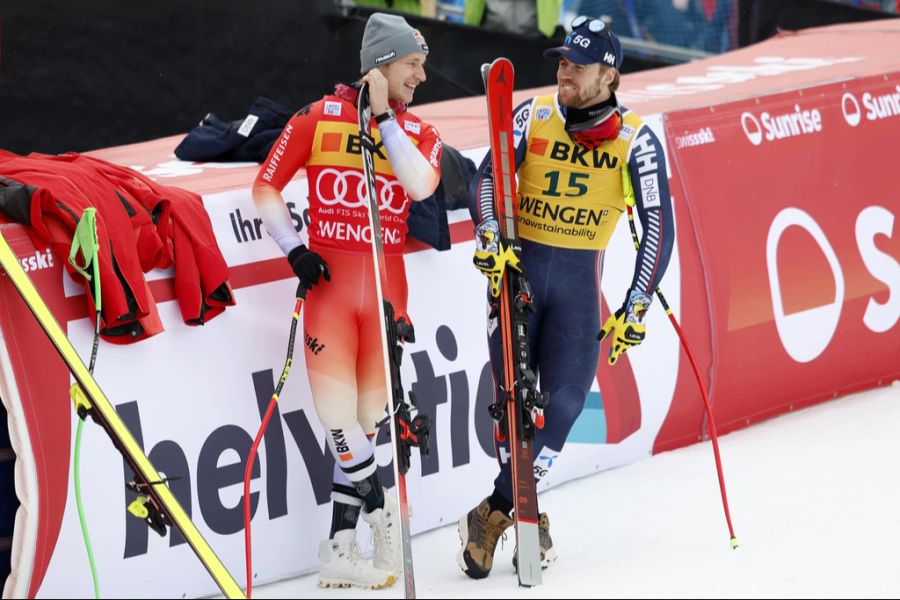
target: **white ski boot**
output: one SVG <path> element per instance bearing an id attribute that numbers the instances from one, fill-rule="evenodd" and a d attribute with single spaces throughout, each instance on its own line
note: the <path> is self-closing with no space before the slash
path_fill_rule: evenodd
<path id="1" fill-rule="evenodd" d="M 401 570 L 402 556 L 399 526 L 399 510 L 396 497 L 385 490 L 384 495 L 384 508 L 374 510 L 370 513 L 362 512 L 362 517 L 372 528 L 374 536 L 374 548 L 373 565 L 378 568 L 398 575 Z"/>
<path id="2" fill-rule="evenodd" d="M 319 576 L 319 587 L 326 588 L 346 588 L 352 586 L 370 589 L 378 589 L 390 586 L 397 580 L 394 573 L 377 568 L 361 557 L 359 553 L 356 541 L 356 529 L 346 529 L 335 533 L 334 539 L 322 541 L 319 548 L 320 571 Z"/>

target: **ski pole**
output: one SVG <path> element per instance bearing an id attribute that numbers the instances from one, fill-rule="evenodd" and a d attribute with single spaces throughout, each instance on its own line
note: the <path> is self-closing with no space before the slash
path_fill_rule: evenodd
<path id="1" fill-rule="evenodd" d="M 252 587 L 252 550 L 250 481 L 258 449 L 288 375 L 292 362 L 297 327 L 302 306 L 305 299 L 306 291 L 301 284 L 297 286 L 295 306 L 293 312 L 286 359 L 279 379 L 249 453 L 244 474 L 244 516 L 245 538 L 246 578 L 246 597 L 251 599 Z"/>
<path id="2" fill-rule="evenodd" d="M 718 441 L 718 437 L 712 408 L 706 387 L 702 380 L 700 372 L 682 329 L 673 313 L 660 288 L 656 287 L 655 291 L 678 336 L 690 363 L 701 393 L 708 419 L 712 445 L 714 453 L 722 502 L 730 537 L 730 544 L 733 549 L 738 547 L 738 541 L 734 532 L 728 502 Z M 639 247 L 639 240 L 634 222 L 633 206 L 629 205 L 627 207 L 629 225 L 633 243 L 637 250 Z"/>
<path id="3" fill-rule="evenodd" d="M 90 284 L 95 308 L 95 323 L 90 361 L 88 371 L 93 374 L 98 352 L 102 305 L 98 254 L 99 250 L 96 222 L 96 208 L 90 207 L 85 209 L 75 229 L 68 259 L 70 263 Z M 77 424 L 73 463 L 73 484 L 78 515 L 90 568 L 95 598 L 100 598 L 99 581 L 83 505 L 80 481 L 80 458 L 84 419 L 88 416 L 82 400 L 83 396 L 79 383 L 75 382 L 69 390 L 79 418 Z M 77 255 L 80 249 L 85 265 L 78 264 Z"/>

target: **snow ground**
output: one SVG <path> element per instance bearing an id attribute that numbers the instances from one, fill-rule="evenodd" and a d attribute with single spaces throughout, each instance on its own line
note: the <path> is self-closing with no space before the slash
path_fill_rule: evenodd
<path id="1" fill-rule="evenodd" d="M 779 417 L 720 438 L 731 515 L 741 547 L 732 551 L 721 504 L 710 442 L 663 453 L 637 463 L 570 482 L 540 495 L 541 508 L 550 515 L 552 536 L 561 558 L 545 571 L 542 587 L 519 588 L 511 563 L 514 534 L 498 550 L 492 575 L 480 582 L 467 578 L 455 563 L 459 542 L 455 524 L 413 537 L 417 590 L 419 597 L 576 598 L 604 597 L 752 598 L 846 597 L 879 598 L 900 596 L 897 541 L 900 526 L 900 381 L 891 386 L 862 392 Z M 402 583 L 383 591 L 319 589 L 314 574 L 253 588 L 255 598 L 403 598 Z"/>

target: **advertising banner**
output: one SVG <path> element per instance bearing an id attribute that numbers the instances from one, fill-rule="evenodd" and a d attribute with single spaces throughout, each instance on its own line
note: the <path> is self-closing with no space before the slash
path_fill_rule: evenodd
<path id="1" fill-rule="evenodd" d="M 101 344 L 95 378 L 208 541 L 239 582 L 244 580 L 242 468 L 284 362 L 297 279 L 257 215 L 247 186 L 203 195 L 220 249 L 230 268 L 237 304 L 200 328 L 183 325 L 171 285 L 171 271 L 153 271 L 147 276 L 166 331 L 131 345 Z M 413 534 L 452 523 L 490 492 L 496 471 L 492 422 L 487 409 L 493 398 L 486 339 L 486 280 L 471 264 L 474 242 L 467 210 L 450 213 L 453 249 L 410 251 L 406 257 L 410 292 L 408 308 L 416 327 L 417 342 L 406 347 L 401 377 L 434 422 L 430 455 L 421 460 L 415 455 L 408 480 Z M 306 373 L 301 334 L 296 345 L 292 369 L 259 452 L 251 490 L 253 504 L 254 578 L 258 584 L 316 570 L 318 542 L 327 536 L 331 512 L 329 505 L 333 460 L 312 403 Z M 37 481 L 52 479 L 56 488 L 41 493 L 56 500 L 51 512 L 42 503 L 23 501 L 23 509 L 41 513 L 39 521 L 56 525 L 36 532 L 44 555 L 21 553 L 17 559 L 47 572 L 31 592 L 46 598 L 89 594 L 91 587 L 69 470 L 75 420 L 66 391 L 70 378 L 51 351 L 41 363 L 30 359 L 41 333 L 22 339 L 19 332 L 32 326 L 25 308 L 2 321 L 6 355 L 20 367 L 4 378 L 0 396 L 20 398 L 10 417 L 27 426 L 21 438 L 41 447 L 54 447 L 34 434 L 50 416 L 58 422 L 52 477 L 24 451 L 18 455 Z M 670 407 L 678 373 L 678 342 L 661 308 L 655 306 L 647 322 L 651 333 L 646 343 L 611 367 L 601 360 L 598 378 L 562 455 L 542 451 L 534 468 L 548 472 L 539 489 L 646 457 Z M 178 533 L 161 538 L 124 510 L 134 495 L 124 487 L 132 475 L 103 432 L 87 423 L 81 451 L 84 503 L 104 595 L 161 597 L 209 595 L 217 590 Z M 51 275 L 36 282 L 84 358 L 90 353 L 93 328 L 84 311 L 83 290 L 56 266 Z M 604 314 L 619 307 L 632 276 L 635 254 L 624 218 L 611 242 L 603 278 Z M 306 181 L 298 178 L 286 187 L 284 195 L 302 237 L 306 237 Z M 199 168 L 170 162 L 143 169 L 173 186 Z M 382 483 L 393 486 L 387 428 L 378 435 L 376 449 Z M 666 278 L 670 303 L 679 308 L 677 252 Z M 22 242 L 14 249 L 25 261 L 37 252 L 17 225 Z M 3 306 L 12 311 L 19 299 L 4 288 Z M 52 371 L 54 386 L 33 394 L 32 381 L 47 385 Z M 369 534 L 360 526 L 362 550 L 369 547 Z M 466 152 L 477 162 L 486 149 L 478 148 Z M 662 118 L 653 117 L 650 124 L 662 135 Z M 439 549 L 452 561 L 458 548 Z M 35 412 L 34 427 L 20 415 Z M 148 582 L 147 572 L 167 574 Z"/>
<path id="2" fill-rule="evenodd" d="M 896 141 L 900 132 L 900 74 L 895 74 L 840 82 L 716 106 L 666 114 L 666 132 L 672 160 L 680 178 L 699 246 L 712 332 L 712 393 L 721 430 L 733 429 L 769 416 L 865 387 L 887 383 L 900 375 L 900 327 L 900 240 L 894 225 L 900 206 L 896 183 Z"/>
<path id="3" fill-rule="evenodd" d="M 676 245 L 662 288 L 688 339 L 714 404 L 720 433 L 785 411 L 900 377 L 900 238 L 894 231 L 900 204 L 894 183 L 894 146 L 900 132 L 900 75 L 893 73 L 660 115 L 643 116 L 668 147 L 667 161 L 676 219 Z M 153 271 L 147 276 L 166 331 L 126 347 L 102 343 L 95 377 L 209 542 L 239 581 L 243 581 L 242 468 L 285 358 L 296 279 L 256 213 L 248 187 L 256 168 L 144 160 L 138 147 L 118 159 L 170 185 L 204 180 L 203 198 L 220 248 L 230 269 L 237 304 L 202 327 L 188 328 L 180 318 L 170 271 Z M 413 461 L 408 483 L 414 534 L 454 522 L 489 492 L 496 470 L 490 405 L 493 383 L 487 358 L 485 280 L 472 266 L 472 224 L 465 209 L 450 212 L 452 249 L 443 253 L 408 244 L 409 312 L 416 326 L 417 342 L 406 347 L 401 377 L 434 421 L 431 456 Z M 10 286 L 0 276 L 0 395 L 9 413 L 21 507 L 17 519 L 8 594 L 53 597 L 90 594 L 90 581 L 71 486 L 74 417 L 67 391 L 70 378 Z M 655 302 L 647 317 L 647 340 L 611 368 L 603 345 L 594 386 L 561 454 L 539 452 L 540 490 L 702 439 L 708 425 L 694 374 L 661 307 Z M 311 400 L 303 356 L 305 339 L 299 336 L 291 373 L 261 448 L 252 484 L 255 581 L 261 583 L 315 570 L 317 543 L 327 535 L 332 459 Z M 217 590 L 179 535 L 158 536 L 124 510 L 134 495 L 123 486 L 132 475 L 103 433 L 87 423 L 81 458 L 84 501 L 105 596 L 202 596 Z M 89 356 L 92 332 L 81 287 L 65 275 L 55 256 L 33 245 L 21 226 L 3 226 L 14 249 L 77 348 Z M 635 252 L 623 218 L 608 245 L 601 287 L 603 316 L 620 306 L 633 272 Z M 291 181 L 284 194 L 300 236 L 306 238 L 306 180 Z M 383 483 L 392 485 L 389 439 L 381 432 L 376 451 Z M 477 163 L 486 149 L 477 147 L 464 152 Z M 360 543 L 367 550 L 368 535 L 361 526 Z M 148 582 L 146 572 L 168 574 Z M 455 555 L 456 547 L 434 550 Z"/>

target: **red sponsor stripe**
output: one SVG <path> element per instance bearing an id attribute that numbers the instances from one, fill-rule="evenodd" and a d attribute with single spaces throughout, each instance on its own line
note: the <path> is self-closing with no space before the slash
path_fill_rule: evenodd
<path id="1" fill-rule="evenodd" d="M 542 138 L 535 138 L 531 140 L 529 148 L 529 152 L 542 156 L 545 155 L 549 140 Z"/>
<path id="2" fill-rule="evenodd" d="M 341 150 L 341 139 L 342 137 L 340 133 L 333 132 L 329 133 L 323 133 L 321 141 L 321 150 L 324 152 L 335 152 Z"/>

